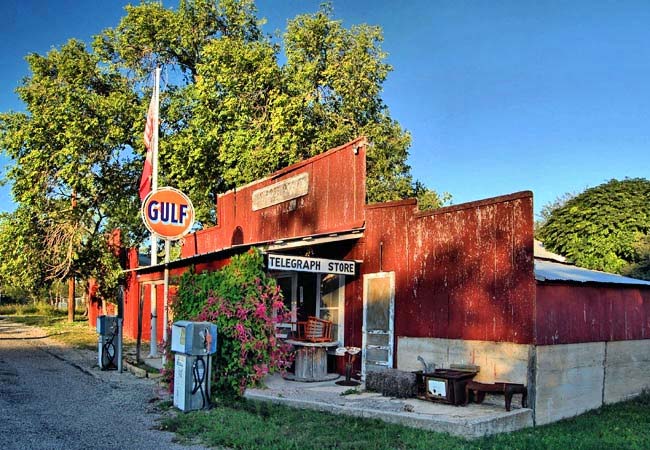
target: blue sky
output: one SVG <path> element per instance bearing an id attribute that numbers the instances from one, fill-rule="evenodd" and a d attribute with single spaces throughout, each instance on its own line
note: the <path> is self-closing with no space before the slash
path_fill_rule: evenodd
<path id="1" fill-rule="evenodd" d="M 394 69 L 384 86 L 383 97 L 394 118 L 413 135 L 409 161 L 414 176 L 435 190 L 450 192 L 458 203 L 529 189 L 535 193 L 535 211 L 566 192 L 579 192 L 613 178 L 650 177 L 650 4 L 646 1 L 427 1 L 333 0 L 334 16 L 347 26 L 360 23 L 379 25 L 384 29 L 384 48 Z M 13 92 L 27 72 L 24 56 L 31 52 L 44 53 L 74 37 L 88 41 L 93 35 L 119 22 L 126 0 L 4 0 L 0 22 L 0 112 L 24 108 Z M 321 0 L 258 0 L 259 16 L 269 19 L 264 31 L 284 30 L 286 20 L 300 13 L 316 11 Z M 0 210 L 13 210 L 8 186 L 0 188 Z M 176 7 L 177 1 L 164 1 L 165 5 Z"/>

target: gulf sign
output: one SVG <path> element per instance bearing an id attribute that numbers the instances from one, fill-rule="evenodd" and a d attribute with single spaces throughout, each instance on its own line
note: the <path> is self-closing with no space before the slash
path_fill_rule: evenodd
<path id="1" fill-rule="evenodd" d="M 179 190 L 169 187 L 164 187 L 154 191 L 150 192 L 144 200 L 142 205 L 141 212 L 142 218 L 145 225 L 149 231 L 158 235 L 164 239 L 176 240 L 180 238 L 190 231 L 195 219 L 195 214 L 193 206 L 189 198 Z"/>

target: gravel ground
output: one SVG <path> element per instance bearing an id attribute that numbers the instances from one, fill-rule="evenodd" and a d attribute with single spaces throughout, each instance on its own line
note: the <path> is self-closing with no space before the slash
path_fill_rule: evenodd
<path id="1" fill-rule="evenodd" d="M 96 352 L 72 349 L 49 338 L 39 329 L 10 322 L 7 318 L 0 317 L 0 449 L 165 449 L 204 448 L 197 446 L 183 446 L 173 442 L 174 434 L 157 430 L 157 424 L 164 413 L 157 408 L 158 400 L 170 398 L 153 380 L 137 378 L 131 374 L 112 371 L 100 371 L 97 367 Z"/>

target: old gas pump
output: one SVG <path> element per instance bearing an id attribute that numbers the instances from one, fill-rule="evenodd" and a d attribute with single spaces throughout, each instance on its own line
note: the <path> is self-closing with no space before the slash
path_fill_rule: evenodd
<path id="1" fill-rule="evenodd" d="M 174 390 L 173 405 L 183 411 L 188 411 L 207 408 L 210 404 L 210 383 L 211 371 L 210 356 L 217 352 L 217 326 L 211 323 L 203 322 L 177 321 L 172 325 L 172 332 L 171 349 L 175 354 L 174 379 Z"/>
<path id="2" fill-rule="evenodd" d="M 98 365 L 101 370 L 117 369 L 121 371 L 121 363 L 122 359 L 121 350 L 121 325 L 122 319 L 117 316 L 102 315 L 97 317 L 96 324 L 97 333 L 99 334 L 98 343 Z"/>

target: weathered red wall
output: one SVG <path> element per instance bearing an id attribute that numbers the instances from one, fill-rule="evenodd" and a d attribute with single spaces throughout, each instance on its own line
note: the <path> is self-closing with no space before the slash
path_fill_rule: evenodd
<path id="1" fill-rule="evenodd" d="M 534 320 L 533 231 L 532 193 L 526 192 L 449 207 L 426 213 L 418 212 L 415 199 L 365 207 L 365 141 L 357 140 L 281 171 L 268 178 L 223 195 L 218 200 L 219 226 L 188 236 L 185 240 L 182 256 L 187 257 L 230 247 L 235 229 L 241 228 L 241 243 L 246 244 L 353 229 L 366 224 L 362 239 L 313 247 L 315 257 L 362 260 L 357 277 L 347 277 L 345 294 L 345 323 L 346 345 L 360 346 L 363 315 L 363 274 L 384 271 L 396 271 L 395 336 L 456 338 L 529 343 L 533 341 Z M 286 202 L 252 212 L 252 192 L 304 172 L 310 173 L 309 193 L 293 202 Z M 163 278 L 161 273 L 131 275 L 125 306 L 125 332 L 133 337 L 137 328 L 137 305 L 141 284 Z M 146 288 L 142 335 L 147 339 L 149 334 L 149 292 Z M 197 265 L 197 271 L 219 269 L 229 258 Z M 158 316 L 162 322 L 162 291 L 158 303 Z M 173 269 L 172 274 L 179 275 L 184 269 Z"/>
<path id="2" fill-rule="evenodd" d="M 396 271 L 395 336 L 434 337 L 532 343 L 534 327 L 534 288 L 532 242 L 532 194 L 525 192 L 446 208 L 427 213 L 418 212 L 415 200 L 386 203 L 366 207 L 366 229 L 361 240 L 315 247 L 315 257 L 362 260 L 359 276 L 346 279 L 345 312 L 346 345 L 361 346 L 363 299 L 363 274 L 384 271 Z M 131 319 L 125 323 L 125 330 L 134 337 L 137 323 L 137 283 L 161 278 L 161 273 L 139 275 L 127 296 L 127 315 Z M 149 314 L 149 290 L 145 294 L 145 313 L 143 323 L 143 336 L 148 340 Z M 217 269 L 225 264 L 226 260 L 200 264 L 196 271 Z M 178 274 L 185 269 L 176 269 L 171 273 Z"/>
<path id="3" fill-rule="evenodd" d="M 537 283 L 536 330 L 536 345 L 544 345 L 627 340 L 650 339 L 650 288 L 617 286 L 605 286 Z"/>
<path id="4" fill-rule="evenodd" d="M 366 143 L 362 137 L 347 144 L 286 168 L 267 178 L 229 192 L 218 197 L 217 204 L 218 225 L 187 236 L 182 249 L 182 256 L 187 257 L 229 247 L 234 243 L 241 244 L 257 243 L 287 238 L 341 231 L 363 226 L 365 198 L 365 165 Z M 309 173 L 309 193 L 296 199 L 254 211 L 252 207 L 252 196 L 255 191 L 303 173 Z M 233 239 L 237 231 L 241 233 L 239 239 Z"/>
<path id="5" fill-rule="evenodd" d="M 129 272 L 127 276 L 124 303 L 124 319 L 123 326 L 124 336 L 134 339 L 137 337 L 137 321 L 140 295 L 143 295 L 143 306 L 142 339 L 146 341 L 150 340 L 150 322 L 151 310 L 150 291 L 152 282 L 156 281 L 157 297 L 157 341 L 162 342 L 164 305 L 163 294 L 164 285 L 159 283 L 163 278 L 163 272 L 157 272 L 141 274 L 137 272 Z M 194 269 L 198 273 L 217 270 L 229 263 L 230 257 L 222 260 L 196 264 Z M 177 292 L 178 286 L 174 285 L 174 278 L 189 270 L 189 266 L 170 270 L 170 282 L 169 303 L 171 306 Z M 170 311 L 169 321 L 174 321 Z M 130 264 L 137 264 L 134 260 Z"/>
<path id="6" fill-rule="evenodd" d="M 416 211 L 416 204 L 410 201 L 368 207 L 366 212 L 365 251 L 363 272 L 396 271 L 395 336 L 426 337 L 532 343 L 534 326 L 533 226 L 532 193 L 523 192 L 506 196 L 444 208 L 426 213 Z"/>

